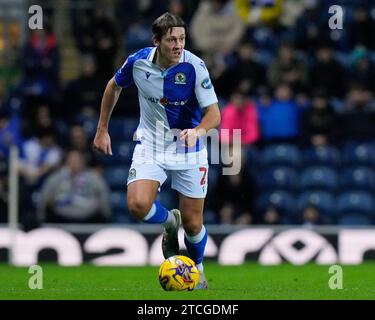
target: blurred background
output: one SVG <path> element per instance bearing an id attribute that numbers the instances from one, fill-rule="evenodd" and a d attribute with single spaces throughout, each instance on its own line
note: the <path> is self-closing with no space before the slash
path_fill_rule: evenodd
<path id="1" fill-rule="evenodd" d="M 91 147 L 99 114 L 101 97 L 107 82 L 130 54 L 143 47 L 152 45 L 150 26 L 153 20 L 167 10 L 184 18 L 189 27 L 186 48 L 199 55 L 205 60 L 217 93 L 222 114 L 222 129 L 242 128 L 243 165 L 239 175 L 222 176 L 220 164 L 211 166 L 209 172 L 209 189 L 205 209 L 205 223 L 218 225 L 300 225 L 308 227 L 319 225 L 374 225 L 375 219 L 375 1 L 345 0 L 201 0 L 101 0 L 66 0 L 50 1 L 0 0 L 0 223 L 7 222 L 9 202 L 9 152 L 11 144 L 19 147 L 19 181 L 18 210 L 21 228 L 28 231 L 45 223 L 97 223 L 138 224 L 128 213 L 126 203 L 126 180 L 134 146 L 132 137 L 140 119 L 136 87 L 123 90 L 110 124 L 113 157 L 104 157 L 93 152 Z M 343 30 L 331 30 L 328 25 L 330 5 L 340 5 L 344 9 Z M 34 3 L 43 8 L 43 30 L 30 30 L 28 9 Z M 166 208 L 177 207 L 177 197 L 168 179 L 159 196 Z M 222 143 L 231 145 L 231 136 Z"/>

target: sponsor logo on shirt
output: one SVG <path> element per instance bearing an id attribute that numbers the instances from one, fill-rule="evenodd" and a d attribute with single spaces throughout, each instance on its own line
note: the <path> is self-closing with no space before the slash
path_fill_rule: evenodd
<path id="1" fill-rule="evenodd" d="M 154 97 L 148 97 L 148 101 L 152 102 L 153 103 L 158 103 L 159 101 L 159 99 Z"/>
<path id="2" fill-rule="evenodd" d="M 147 100 L 153 103 L 159 103 L 164 106 L 170 105 L 177 106 L 181 106 L 185 105 L 188 101 L 188 99 L 180 101 L 169 101 L 167 98 L 163 97 L 159 99 L 154 97 L 148 97 Z"/>
<path id="3" fill-rule="evenodd" d="M 174 83 L 177 84 L 186 84 L 186 75 L 183 73 L 176 73 L 175 78 L 175 79 Z"/>
<path id="4" fill-rule="evenodd" d="M 201 83 L 202 88 L 206 89 L 210 89 L 212 88 L 212 84 L 210 79 L 209 78 L 205 78 Z"/>
<path id="5" fill-rule="evenodd" d="M 181 106 L 185 105 L 188 101 L 189 100 L 184 100 L 182 101 L 177 101 L 169 102 L 169 105 L 180 106 Z"/>
<path id="6" fill-rule="evenodd" d="M 160 104 L 163 104 L 161 105 L 166 106 L 168 103 L 168 99 L 164 97 L 160 99 Z"/>

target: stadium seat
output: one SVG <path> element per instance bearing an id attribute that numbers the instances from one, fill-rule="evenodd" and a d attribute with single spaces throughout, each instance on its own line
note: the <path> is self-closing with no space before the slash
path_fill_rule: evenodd
<path id="1" fill-rule="evenodd" d="M 307 191 L 300 194 L 297 201 L 298 203 L 297 208 L 298 206 L 298 211 L 301 211 L 309 205 L 312 205 L 316 207 L 321 211 L 329 215 L 333 215 L 335 211 L 335 200 L 334 196 L 330 193 L 326 191 Z"/>
<path id="2" fill-rule="evenodd" d="M 354 143 L 347 143 L 342 151 L 342 158 L 344 166 L 358 166 L 362 165 L 367 166 L 375 166 L 375 146 L 367 143 L 356 144 Z"/>
<path id="3" fill-rule="evenodd" d="M 335 58 L 343 67 L 348 68 L 349 68 L 352 61 L 352 58 L 350 54 L 338 51 L 336 52 L 335 53 Z"/>
<path id="4" fill-rule="evenodd" d="M 338 167 L 340 164 L 340 153 L 338 149 L 332 146 L 325 146 L 327 147 L 315 148 L 313 147 L 305 149 L 303 152 L 303 165 L 306 166 L 320 165 L 327 166 Z"/>
<path id="5" fill-rule="evenodd" d="M 296 146 L 289 144 L 279 144 L 275 145 L 271 145 L 264 148 L 261 158 L 262 162 L 262 166 L 268 167 L 273 166 L 284 166 L 299 167 L 301 163 L 301 155 L 299 150 Z"/>
<path id="6" fill-rule="evenodd" d="M 139 119 L 133 118 L 125 118 L 119 117 L 111 119 L 109 126 L 109 132 L 111 136 L 112 139 L 115 139 L 129 142 L 134 140 L 133 139 L 133 135 L 137 128 L 139 123 Z"/>
<path id="7" fill-rule="evenodd" d="M 100 162 L 106 166 L 111 165 L 130 165 L 132 161 L 132 157 L 135 145 L 135 142 L 121 142 L 113 141 L 112 144 L 112 151 L 113 155 L 112 156 L 104 155 L 100 154 L 99 157 Z"/>
<path id="8" fill-rule="evenodd" d="M 128 210 L 127 203 L 127 197 L 126 192 L 122 191 L 112 191 L 111 193 L 111 197 L 112 219 L 112 223 L 136 223 L 139 221 L 134 217 L 132 216 Z"/>
<path id="9" fill-rule="evenodd" d="M 96 117 L 93 117 L 85 116 L 81 114 L 79 114 L 75 119 L 76 122 L 82 126 L 87 133 L 89 137 L 93 137 L 95 136 L 98 120 Z"/>
<path id="10" fill-rule="evenodd" d="M 217 164 L 220 163 L 220 151 L 218 147 L 215 146 L 218 145 L 218 142 L 212 143 L 208 138 L 206 146 L 208 158 L 210 164 L 212 163 Z M 218 163 L 213 163 L 216 162 L 217 162 L 218 160 Z"/>
<path id="11" fill-rule="evenodd" d="M 116 210 L 112 212 L 112 223 L 132 224 L 138 223 L 142 223 L 141 221 L 136 218 L 126 211 L 125 213 L 123 210 Z"/>
<path id="12" fill-rule="evenodd" d="M 220 220 L 217 212 L 212 210 L 206 209 L 204 212 L 203 219 L 204 217 L 204 224 L 219 224 L 220 222 Z"/>
<path id="13" fill-rule="evenodd" d="M 259 165 L 260 161 L 260 153 L 258 149 L 256 147 L 252 146 L 247 146 L 244 151 L 245 152 L 246 160 L 246 164 L 248 169 L 252 171 Z"/>
<path id="14" fill-rule="evenodd" d="M 159 192 L 157 199 L 164 205 L 162 206 L 164 206 L 169 209 L 178 208 L 178 197 L 177 192 L 173 190 L 163 189 Z"/>
<path id="15" fill-rule="evenodd" d="M 370 193 L 362 191 L 354 191 L 350 192 L 346 192 L 341 194 L 337 197 L 337 210 L 339 215 L 342 216 L 342 215 L 353 211 L 363 213 L 369 215 L 375 215 L 375 202 L 373 198 Z"/>
<path id="16" fill-rule="evenodd" d="M 341 190 L 359 190 L 371 192 L 375 190 L 375 172 L 371 168 L 362 166 L 360 167 L 353 167 L 347 169 L 341 174 L 340 185 Z"/>
<path id="17" fill-rule="evenodd" d="M 372 225 L 370 217 L 367 216 L 359 213 L 349 213 L 339 217 L 339 218 L 337 223 L 340 225 L 352 226 L 363 225 Z"/>
<path id="18" fill-rule="evenodd" d="M 338 185 L 338 178 L 335 170 L 331 168 L 324 166 L 312 166 L 307 168 L 303 170 L 300 176 L 300 180 L 299 187 L 304 191 L 324 190 L 333 192 L 337 189 Z"/>
<path id="19" fill-rule="evenodd" d="M 220 175 L 222 174 L 221 167 L 216 165 L 212 165 L 209 167 L 208 174 L 208 190 L 213 190 L 216 185 Z"/>
<path id="20" fill-rule="evenodd" d="M 257 211 L 261 214 L 268 208 L 266 207 L 272 206 L 278 208 L 282 213 L 286 217 L 293 217 L 296 212 L 296 201 L 294 197 L 291 193 L 279 190 L 276 191 L 263 193 L 259 196 L 256 202 Z"/>
<path id="21" fill-rule="evenodd" d="M 112 166 L 105 168 L 104 173 L 104 177 L 107 182 L 109 186 L 112 190 L 120 189 L 125 190 L 126 186 L 127 178 L 128 176 L 129 166 L 123 165 L 125 166 Z"/>
<path id="22" fill-rule="evenodd" d="M 111 197 L 110 195 L 111 201 L 111 206 L 113 211 L 123 211 L 124 213 L 127 212 L 127 204 L 126 193 L 123 191 L 113 191 L 115 192 L 111 192 Z"/>
<path id="23" fill-rule="evenodd" d="M 287 167 L 276 167 L 274 168 L 269 168 L 263 171 L 257 175 L 257 181 L 258 185 L 262 191 L 266 191 L 279 190 L 295 191 L 298 185 L 298 180 L 296 171 L 294 169 Z"/>
<path id="24" fill-rule="evenodd" d="M 119 158 L 121 162 L 121 164 L 131 164 L 132 158 L 133 153 L 135 145 L 136 145 L 135 142 L 123 142 L 121 143 L 113 143 L 112 152 L 113 150 L 113 155 L 117 155 Z"/>

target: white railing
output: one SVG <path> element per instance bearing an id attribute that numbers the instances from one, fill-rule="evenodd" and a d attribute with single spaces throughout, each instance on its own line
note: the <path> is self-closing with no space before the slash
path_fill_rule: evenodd
<path id="1" fill-rule="evenodd" d="M 19 155 L 18 147 L 14 145 L 10 146 L 9 167 L 9 178 L 8 207 L 8 224 L 11 231 L 10 246 L 10 253 L 8 256 L 8 260 L 10 264 L 14 261 L 13 257 L 14 253 L 14 249 L 16 245 L 16 235 L 18 227 L 19 208 L 18 203 L 19 196 L 18 163 L 18 153 Z"/>

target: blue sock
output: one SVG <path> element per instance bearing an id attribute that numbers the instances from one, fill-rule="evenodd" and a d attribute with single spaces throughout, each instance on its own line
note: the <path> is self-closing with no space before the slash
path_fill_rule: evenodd
<path id="1" fill-rule="evenodd" d="M 155 201 L 147 215 L 142 219 L 144 222 L 154 224 L 163 224 L 167 220 L 169 213 L 167 209 L 158 201 Z"/>
<path id="2" fill-rule="evenodd" d="M 185 233 L 184 238 L 184 242 L 185 244 L 190 257 L 196 264 L 201 264 L 203 261 L 204 253 L 207 241 L 208 236 L 206 228 L 202 225 L 202 229 L 201 230 L 198 234 L 194 236 L 190 236 Z"/>

